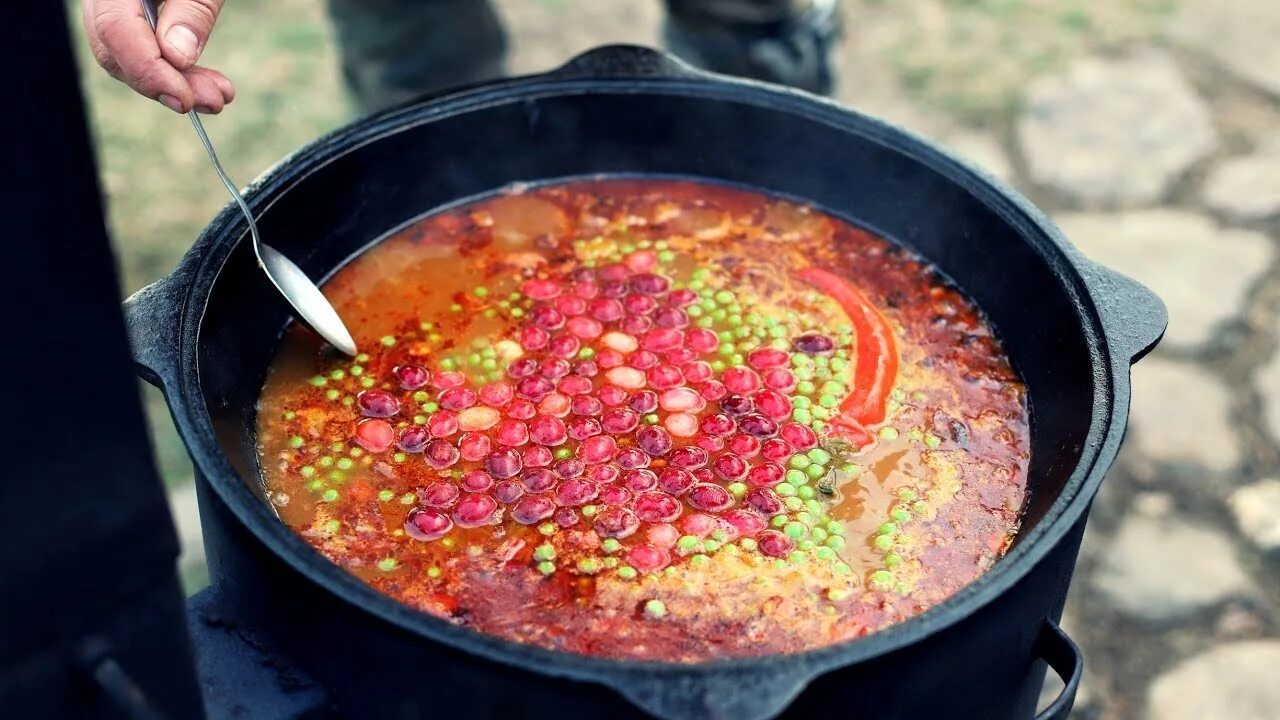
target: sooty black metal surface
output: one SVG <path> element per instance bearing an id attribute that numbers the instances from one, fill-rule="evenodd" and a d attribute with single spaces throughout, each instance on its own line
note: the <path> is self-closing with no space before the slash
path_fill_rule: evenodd
<path id="1" fill-rule="evenodd" d="M 371 242 L 429 209 L 521 181 L 635 173 L 705 178 L 803 199 L 890 238 L 932 261 L 987 312 L 1029 390 L 1033 424 L 1030 493 L 1023 532 L 1007 556 L 983 577 L 934 610 L 861 640 L 801 654 L 688 665 L 624 662 L 569 655 L 474 633 L 397 604 L 325 560 L 279 522 L 266 502 L 257 470 L 253 407 L 288 312 L 256 273 L 239 218 L 222 212 L 171 276 L 145 290 L 128 303 L 136 356 L 143 373 L 162 386 L 195 462 L 211 573 L 227 608 L 329 689 L 337 708 L 351 714 L 408 717 L 454 711 L 485 717 L 587 716 L 751 719 L 875 710 L 878 717 L 1023 718 L 1031 716 L 1047 659 L 1069 680 L 1067 691 L 1042 717 L 1065 718 L 1081 671 L 1079 654 L 1057 627 L 1090 501 L 1117 451 L 1127 418 L 1130 364 L 1158 341 L 1165 323 L 1162 305 L 1147 289 L 1087 261 L 1024 198 L 918 137 L 803 93 L 703 75 L 644 48 L 598 49 L 549 75 L 500 82 L 403 107 L 335 132 L 282 163 L 248 194 L 263 230 L 314 276 L 329 273 Z"/>

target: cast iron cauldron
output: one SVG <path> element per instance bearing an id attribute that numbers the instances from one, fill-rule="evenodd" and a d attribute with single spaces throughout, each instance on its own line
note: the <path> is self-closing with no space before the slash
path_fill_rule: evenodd
<path id="1" fill-rule="evenodd" d="M 1029 389 L 1032 423 L 1031 489 L 1021 537 L 990 572 L 936 609 L 863 639 L 800 654 L 689 665 L 625 662 L 559 653 L 474 633 L 397 604 L 328 562 L 278 521 L 263 495 L 255 453 L 255 401 L 289 312 L 254 266 L 243 221 L 231 207 L 216 217 L 173 273 L 128 300 L 127 311 L 140 372 L 163 389 L 195 464 L 212 581 L 235 618 L 323 684 L 342 714 L 355 717 L 601 717 L 730 718 L 865 716 L 881 718 L 1031 718 L 1046 662 L 1067 680 L 1067 689 L 1041 717 L 1062 718 L 1069 711 L 1083 666 L 1078 650 L 1057 627 L 1091 500 L 1120 446 L 1128 413 L 1130 364 L 1158 342 L 1166 323 L 1163 305 L 1150 291 L 1083 258 L 1047 219 L 1018 194 L 918 137 L 808 94 L 700 73 L 654 50 L 609 46 L 587 53 L 553 73 L 486 84 L 400 107 L 336 131 L 296 153 L 259 180 L 247 195 L 266 237 L 314 277 L 326 276 L 383 235 L 426 211 L 513 183 L 600 174 L 660 174 L 721 180 L 803 199 L 888 237 L 930 259 L 986 310 Z"/>

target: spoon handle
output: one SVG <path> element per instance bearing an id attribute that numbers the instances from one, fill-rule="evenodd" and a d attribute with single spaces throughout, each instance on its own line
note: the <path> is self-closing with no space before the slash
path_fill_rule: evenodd
<path id="1" fill-rule="evenodd" d="M 260 247 L 260 239 L 255 218 L 238 189 L 225 170 L 197 113 L 194 109 L 186 113 L 220 180 L 240 209 L 245 217 L 249 227 L 253 243 L 254 252 L 261 266 L 262 262 Z M 140 0 L 144 14 L 153 31 L 157 29 L 158 11 L 154 0 Z"/>

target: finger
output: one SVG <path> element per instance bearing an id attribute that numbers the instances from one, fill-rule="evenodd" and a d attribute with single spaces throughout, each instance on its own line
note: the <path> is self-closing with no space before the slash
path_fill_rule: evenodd
<path id="1" fill-rule="evenodd" d="M 162 58 L 158 42 L 149 24 L 142 14 L 141 5 L 134 0 L 96 0 L 89 20 L 108 60 L 106 64 L 115 66 L 113 74 L 141 94 L 160 101 L 175 111 L 185 112 L 193 106 L 194 94 L 190 85 L 179 71 Z"/>
<path id="2" fill-rule="evenodd" d="M 216 70 L 201 66 L 196 66 L 184 72 L 190 82 L 192 73 L 207 76 L 211 80 L 218 89 L 223 97 L 224 103 L 229 103 L 234 100 L 236 93 L 234 85 L 223 74 Z"/>
<path id="3" fill-rule="evenodd" d="M 220 113 L 226 103 L 226 99 L 221 89 L 214 78 L 209 72 L 197 67 L 183 74 L 194 91 L 194 106 L 197 111 L 208 114 L 215 114 Z"/>
<path id="4" fill-rule="evenodd" d="M 159 15 L 156 36 L 161 38 L 160 47 L 165 59 L 180 70 L 187 70 L 196 64 L 208 40 L 224 0 L 167 0 L 162 7 Z"/>

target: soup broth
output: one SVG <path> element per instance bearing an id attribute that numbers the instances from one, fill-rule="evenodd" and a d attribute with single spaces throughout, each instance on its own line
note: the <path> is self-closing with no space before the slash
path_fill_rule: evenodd
<path id="1" fill-rule="evenodd" d="M 1000 556 L 1017 530 L 1026 491 L 1029 438 L 1025 391 L 991 329 L 974 305 L 920 259 L 895 245 L 809 207 L 741 189 L 670 180 L 609 180 L 520 189 L 428 216 L 397 232 L 351 262 L 324 288 L 365 351 L 354 360 L 338 356 L 304 328 L 288 330 L 259 399 L 258 435 L 266 492 L 282 521 L 331 561 L 399 601 L 459 625 L 522 643 L 598 656 L 684 662 L 805 650 L 856 638 L 928 609 L 975 579 Z"/>

